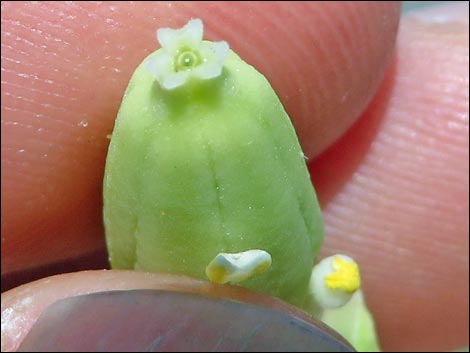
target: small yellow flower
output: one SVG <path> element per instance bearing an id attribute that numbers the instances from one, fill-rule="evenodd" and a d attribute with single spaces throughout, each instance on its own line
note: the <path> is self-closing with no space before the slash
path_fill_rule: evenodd
<path id="1" fill-rule="evenodd" d="M 310 290 L 313 295 L 315 300 L 320 307 L 325 308 L 335 308 L 345 305 L 359 288 L 361 283 L 359 267 L 353 259 L 344 255 L 334 255 L 324 259 L 315 266 L 312 272 L 310 283 Z"/>
<path id="2" fill-rule="evenodd" d="M 349 293 L 354 293 L 360 286 L 360 279 L 359 268 L 356 263 L 345 260 L 339 256 L 335 256 L 333 259 L 333 268 L 335 272 L 330 274 L 325 277 L 325 283 L 328 288 L 334 290 L 342 290 Z"/>
<path id="3" fill-rule="evenodd" d="M 192 78 L 203 80 L 211 79 L 221 75 L 223 66 L 229 51 L 229 46 L 226 41 L 215 42 L 203 41 L 203 22 L 199 19 L 191 19 L 183 28 L 179 29 L 162 28 L 157 30 L 157 38 L 162 48 L 146 60 L 146 67 L 164 89 L 171 90 L 183 85 Z"/>

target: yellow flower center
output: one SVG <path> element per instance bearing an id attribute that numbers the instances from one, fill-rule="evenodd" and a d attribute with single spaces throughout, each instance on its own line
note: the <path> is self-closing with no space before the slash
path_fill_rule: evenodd
<path id="1" fill-rule="evenodd" d="M 325 277 L 325 283 L 328 288 L 334 290 L 342 290 L 349 293 L 353 293 L 360 287 L 361 283 L 359 268 L 357 264 L 353 262 L 346 261 L 339 257 L 335 257 L 333 261 L 333 269 L 336 271 Z"/>

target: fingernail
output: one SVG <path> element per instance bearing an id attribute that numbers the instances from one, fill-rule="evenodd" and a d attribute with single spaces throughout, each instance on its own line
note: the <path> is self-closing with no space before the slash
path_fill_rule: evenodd
<path id="1" fill-rule="evenodd" d="M 297 351 L 348 352 L 353 351 L 348 344 L 315 322 L 307 322 L 301 319 L 276 310 L 250 304 L 219 298 L 210 298 L 195 294 L 167 291 L 142 290 L 104 292 L 68 298 L 57 302 L 46 308 L 17 351 L 217 351 Z"/>

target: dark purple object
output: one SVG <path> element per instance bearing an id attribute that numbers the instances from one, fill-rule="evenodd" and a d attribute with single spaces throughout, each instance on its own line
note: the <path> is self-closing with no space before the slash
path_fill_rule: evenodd
<path id="1" fill-rule="evenodd" d="M 18 351 L 227 351 L 276 351 L 349 352 L 353 351 L 347 343 L 331 333 L 320 324 L 318 326 L 277 310 L 221 298 L 213 298 L 194 294 L 170 291 L 144 290 L 103 292 L 68 298 L 57 302 L 46 308 L 21 345 Z"/>

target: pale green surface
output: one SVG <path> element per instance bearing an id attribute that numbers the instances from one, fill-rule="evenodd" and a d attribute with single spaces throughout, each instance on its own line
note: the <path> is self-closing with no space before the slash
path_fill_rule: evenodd
<path id="1" fill-rule="evenodd" d="M 321 213 L 294 129 L 277 96 L 265 78 L 252 67 L 244 62 L 234 53 L 230 51 L 222 77 L 205 82 L 193 81 L 174 91 L 163 91 L 142 65 L 137 68 L 126 92 L 118 115 L 107 158 L 104 187 L 104 217 L 108 248 L 112 267 L 182 274 L 206 279 L 204 269 L 219 252 L 238 252 L 250 249 L 263 249 L 271 254 L 273 262 L 269 270 L 248 280 L 240 285 L 278 297 L 297 305 L 303 304 L 313 264 L 322 242 L 323 234 Z"/>
<path id="2" fill-rule="evenodd" d="M 361 291 L 357 291 L 346 305 L 340 308 L 324 310 L 321 316 L 321 320 L 331 327 L 347 339 L 356 350 L 360 352 L 378 352 L 380 349 L 373 318 L 367 308 Z"/>
<path id="3" fill-rule="evenodd" d="M 402 4 L 402 8 L 403 12 L 407 12 L 407 11 L 419 9 L 424 8 L 429 8 L 436 5 L 440 5 L 444 3 L 449 3 L 449 1 L 403 1 Z"/>

